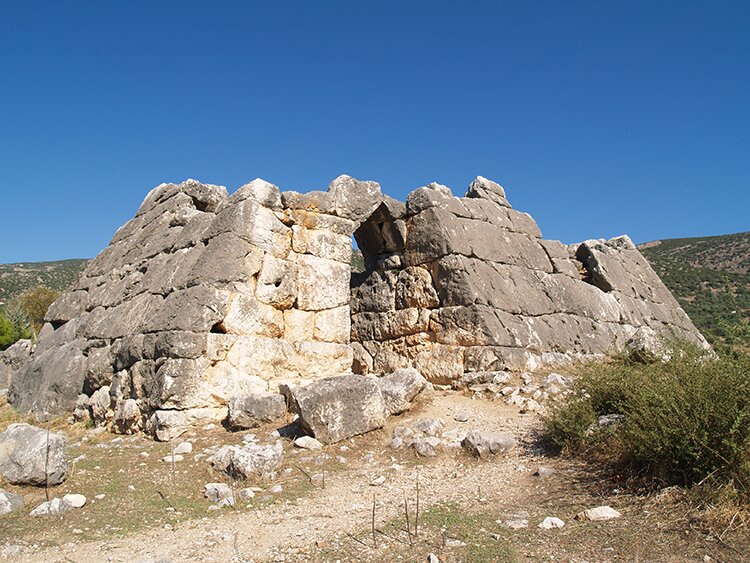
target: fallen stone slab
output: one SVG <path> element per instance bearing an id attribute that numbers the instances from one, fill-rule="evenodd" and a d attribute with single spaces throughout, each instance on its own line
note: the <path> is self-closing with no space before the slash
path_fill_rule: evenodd
<path id="1" fill-rule="evenodd" d="M 281 442 L 271 445 L 260 445 L 249 443 L 242 446 L 223 446 L 208 460 L 216 470 L 223 472 L 231 477 L 245 479 L 251 476 L 268 477 L 282 461 L 283 450 Z"/>
<path id="2" fill-rule="evenodd" d="M 378 379 L 381 390 L 389 415 L 397 415 L 402 413 L 410 408 L 414 399 L 427 387 L 427 381 L 415 368 L 405 368 L 383 376 Z"/>
<path id="3" fill-rule="evenodd" d="M 56 516 L 72 510 L 73 506 L 63 499 L 56 497 L 49 501 L 43 503 L 36 507 L 29 515 L 33 517 L 48 516 Z"/>
<path id="4" fill-rule="evenodd" d="M 255 428 L 263 424 L 275 421 L 283 417 L 286 412 L 286 402 L 283 395 L 276 393 L 251 393 L 233 397 L 229 400 L 229 423 L 232 428 L 243 429 Z"/>
<path id="5" fill-rule="evenodd" d="M 23 423 L 9 425 L 5 432 L 0 433 L 0 475 L 10 483 L 42 486 L 46 484 L 57 485 L 64 481 L 67 473 L 66 450 L 66 437 L 60 433 L 52 432 Z"/>
<path id="6" fill-rule="evenodd" d="M 469 431 L 461 443 L 462 447 L 471 454 L 478 457 L 485 457 L 489 454 L 496 454 L 512 450 L 516 445 L 516 440 L 508 434 L 500 432 L 494 432 L 475 430 Z"/>
<path id="7" fill-rule="evenodd" d="M 325 444 L 332 443 L 382 427 L 387 417 L 388 413 L 380 386 L 376 378 L 359 375 L 345 375 L 320 380 L 303 387 L 289 388 L 292 398 L 291 404 L 298 410 L 300 424 L 303 430 Z"/>

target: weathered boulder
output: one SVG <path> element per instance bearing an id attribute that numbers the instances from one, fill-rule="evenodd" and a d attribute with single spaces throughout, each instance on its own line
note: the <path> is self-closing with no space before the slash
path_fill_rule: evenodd
<path id="1" fill-rule="evenodd" d="M 337 377 L 332 377 L 317 381 L 303 387 L 292 388 L 293 403 L 299 414 L 301 427 L 307 432 L 323 443 L 333 443 L 383 426 L 388 413 L 381 389 L 376 378 L 358 375 L 345 375 Z"/>
<path id="2" fill-rule="evenodd" d="M 414 368 L 405 368 L 381 377 L 378 380 L 382 395 L 389 415 L 397 415 L 409 409 L 416 396 L 424 390 L 427 385 L 426 379 Z"/>
<path id="3" fill-rule="evenodd" d="M 207 483 L 204 487 L 204 496 L 213 502 L 220 502 L 225 499 L 229 500 L 232 505 L 234 504 L 234 493 L 231 487 L 224 483 Z"/>
<path id="4" fill-rule="evenodd" d="M 652 363 L 669 360 L 670 355 L 669 350 L 664 341 L 654 330 L 649 327 L 640 327 L 625 344 L 625 352 L 631 360 L 642 363 Z"/>
<path id="5" fill-rule="evenodd" d="M 0 353 L 0 389 L 7 389 L 15 372 L 17 372 L 30 357 L 33 349 L 31 340 L 25 339 L 21 339 L 16 342 Z"/>
<path id="6" fill-rule="evenodd" d="M 259 445 L 251 443 L 240 446 L 223 446 L 209 460 L 213 468 L 228 475 L 233 478 L 240 478 L 244 479 L 253 476 L 268 477 L 281 462 L 283 453 L 282 444 L 278 442 L 273 445 Z"/>
<path id="7" fill-rule="evenodd" d="M 464 449 L 476 457 L 485 457 L 489 454 L 496 454 L 512 450 L 516 445 L 516 440 L 508 434 L 500 432 L 494 432 L 475 430 L 468 432 L 461 444 Z"/>
<path id="8" fill-rule="evenodd" d="M 63 434 L 52 432 L 23 423 L 9 425 L 4 432 L 0 433 L 0 475 L 10 483 L 42 486 L 46 484 L 57 485 L 65 480 L 67 472 L 66 449 L 66 439 Z"/>
<path id="9" fill-rule="evenodd" d="M 25 504 L 23 496 L 10 492 L 0 490 L 0 515 L 7 514 L 15 510 L 22 508 Z"/>
<path id="10" fill-rule="evenodd" d="M 229 403 L 229 423 L 231 427 L 239 429 L 255 428 L 262 424 L 275 421 L 283 417 L 286 412 L 286 402 L 283 395 L 276 393 L 247 393 L 249 394 L 232 397 Z"/>
<path id="11" fill-rule="evenodd" d="M 133 434 L 142 429 L 143 423 L 143 419 L 138 402 L 134 399 L 127 399 L 123 400 L 118 400 L 115 406 L 112 424 L 115 432 L 119 434 Z"/>

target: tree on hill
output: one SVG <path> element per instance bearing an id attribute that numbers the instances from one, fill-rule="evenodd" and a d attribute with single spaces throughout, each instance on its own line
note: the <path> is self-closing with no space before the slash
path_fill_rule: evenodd
<path id="1" fill-rule="evenodd" d="M 12 300 L 8 308 L 9 310 L 16 308 L 20 310 L 28 321 L 31 329 L 35 335 L 39 332 L 44 322 L 44 317 L 49 307 L 59 296 L 61 292 L 40 286 L 26 290 Z"/>

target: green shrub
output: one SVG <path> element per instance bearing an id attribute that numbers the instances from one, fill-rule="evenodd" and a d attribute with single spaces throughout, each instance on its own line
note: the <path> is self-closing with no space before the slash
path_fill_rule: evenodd
<path id="1" fill-rule="evenodd" d="M 0 314 L 0 350 L 3 350 L 18 340 L 15 328 L 12 322 L 8 319 L 4 315 Z"/>
<path id="2" fill-rule="evenodd" d="M 618 361 L 613 363 L 588 365 L 583 368 L 568 399 L 553 406 L 545 420 L 546 435 L 556 445 L 572 453 L 581 452 L 615 463 L 635 474 L 649 476 L 662 484 L 690 485 L 711 476 L 723 483 L 732 483 L 748 497 L 750 490 L 750 357 L 738 354 L 712 359 L 694 349 L 684 347 L 675 353 L 669 362 L 646 365 Z M 607 414 L 624 414 L 624 424 L 599 430 L 596 418 Z"/>

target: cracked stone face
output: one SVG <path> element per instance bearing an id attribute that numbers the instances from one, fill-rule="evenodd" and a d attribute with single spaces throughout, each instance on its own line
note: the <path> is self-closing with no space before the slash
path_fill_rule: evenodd
<path id="1" fill-rule="evenodd" d="M 471 184 L 465 197 L 454 197 L 449 188 L 436 183 L 414 190 L 403 203 L 383 195 L 378 184 L 340 175 L 326 191 L 286 192 L 258 178 L 228 196 L 225 188 L 189 180 L 180 184 L 162 184 L 149 192 L 134 217 L 116 232 L 110 244 L 88 266 L 77 283 L 51 306 L 34 352 L 20 362 L 0 359 L 11 381 L 8 397 L 16 409 L 43 418 L 73 410 L 81 395 L 109 394 L 119 432 L 132 432 L 143 426 L 163 440 L 178 434 L 189 424 L 225 419 L 230 401 L 277 391 L 280 384 L 303 384 L 347 373 L 387 374 L 403 368 L 416 368 L 429 382 L 450 383 L 471 371 L 532 370 L 553 362 L 618 352 L 641 328 L 655 335 L 673 334 L 701 344 L 705 341 L 627 236 L 569 246 L 544 239 L 532 216 L 512 209 L 502 186 L 480 176 Z M 352 236 L 365 258 L 365 272 L 351 274 Z"/>

